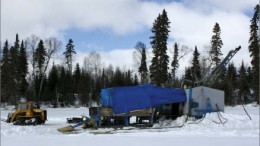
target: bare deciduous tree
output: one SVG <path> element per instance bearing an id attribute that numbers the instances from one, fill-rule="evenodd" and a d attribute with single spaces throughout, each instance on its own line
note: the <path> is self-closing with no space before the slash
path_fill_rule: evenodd
<path id="1" fill-rule="evenodd" d="M 94 79 L 95 81 L 98 74 L 99 72 L 100 74 L 101 62 L 101 58 L 100 54 L 94 51 L 90 52 L 88 56 L 84 58 L 84 69 L 89 73 L 93 75 L 94 75 Z"/>

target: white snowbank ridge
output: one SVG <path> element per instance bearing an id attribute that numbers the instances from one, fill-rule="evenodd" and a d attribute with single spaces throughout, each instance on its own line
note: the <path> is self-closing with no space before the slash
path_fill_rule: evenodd
<path id="1" fill-rule="evenodd" d="M 146 129 L 140 129 L 132 127 L 128 127 L 120 130 L 114 130 L 113 128 L 101 129 L 106 133 L 114 133 L 112 134 L 103 134 L 95 135 L 92 130 L 77 128 L 78 134 L 63 134 L 57 131 L 57 129 L 68 125 L 66 122 L 66 118 L 71 117 L 81 117 L 82 114 L 88 115 L 88 108 L 61 108 L 55 109 L 47 108 L 48 120 L 45 125 L 33 126 L 17 126 L 7 123 L 1 122 L 1 146 L 12 146 L 16 145 L 23 146 L 35 145 L 40 146 L 56 146 L 60 145 L 64 146 L 103 145 L 122 145 L 126 146 L 148 145 L 170 145 L 174 144 L 183 145 L 201 145 L 205 146 L 226 145 L 233 145 L 237 146 L 248 145 L 259 146 L 259 107 L 251 104 L 245 107 L 253 120 L 249 120 L 249 118 L 243 110 L 242 106 L 230 107 L 225 107 L 225 113 L 221 113 L 222 117 L 221 118 L 222 122 L 228 121 L 224 125 L 220 123 L 217 113 L 206 114 L 206 116 L 202 121 L 198 120 L 194 122 L 190 117 L 185 124 L 186 116 L 180 117 L 173 121 L 171 120 L 165 120 L 156 124 L 152 128 Z M 8 110 L 2 109 L 1 114 L 1 118 L 6 119 L 7 114 L 12 111 Z"/>

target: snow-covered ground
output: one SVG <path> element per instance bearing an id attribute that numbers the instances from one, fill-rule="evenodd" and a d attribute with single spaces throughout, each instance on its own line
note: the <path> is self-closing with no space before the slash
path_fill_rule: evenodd
<path id="1" fill-rule="evenodd" d="M 102 130 L 110 132 L 110 134 L 101 134 L 95 135 L 93 130 L 77 128 L 78 134 L 64 134 L 57 131 L 57 129 L 69 125 L 65 122 L 67 117 L 79 117 L 83 114 L 88 115 L 88 108 L 56 108 L 58 109 L 47 108 L 48 120 L 45 125 L 35 126 L 17 126 L 10 124 L 1 121 L 1 146 L 78 146 L 98 146 L 102 145 L 113 146 L 121 145 L 126 146 L 161 146 L 165 145 L 188 146 L 192 145 L 197 146 L 246 146 L 259 146 L 259 106 L 252 104 L 245 106 L 252 119 L 251 121 L 244 111 L 242 106 L 230 107 L 225 107 L 225 113 L 221 113 L 223 122 L 227 119 L 227 121 L 224 125 L 214 123 L 219 121 L 217 113 L 207 114 L 205 119 L 196 124 L 190 119 L 182 128 L 157 128 L 160 127 L 170 127 L 182 125 L 185 120 L 185 116 L 181 117 L 174 121 L 167 120 L 158 124 L 155 124 L 153 128 L 149 129 L 138 129 L 134 128 L 130 130 L 127 128 L 120 130 L 114 131 L 110 129 L 100 129 Z M 6 119 L 7 115 L 12 110 L 2 109 L 1 112 L 1 118 Z"/>

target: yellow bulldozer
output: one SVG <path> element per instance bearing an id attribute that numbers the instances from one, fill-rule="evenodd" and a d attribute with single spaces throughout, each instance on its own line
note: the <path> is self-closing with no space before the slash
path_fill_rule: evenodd
<path id="1" fill-rule="evenodd" d="M 40 109 L 40 107 L 35 105 L 35 103 L 30 101 L 28 102 L 18 102 L 15 109 L 15 112 L 11 113 L 9 113 L 6 122 L 8 123 L 12 123 L 15 125 L 33 125 L 44 124 L 47 119 L 47 111 L 45 110 Z"/>

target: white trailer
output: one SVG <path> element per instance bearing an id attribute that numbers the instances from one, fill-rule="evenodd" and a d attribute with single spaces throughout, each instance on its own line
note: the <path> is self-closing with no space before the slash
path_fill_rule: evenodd
<path id="1" fill-rule="evenodd" d="M 219 90 L 203 86 L 201 86 L 197 87 L 188 89 L 185 89 L 187 99 L 184 105 L 183 114 L 187 114 L 190 116 L 201 117 L 205 115 L 207 113 L 220 111 L 224 112 L 224 91 Z"/>

